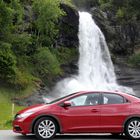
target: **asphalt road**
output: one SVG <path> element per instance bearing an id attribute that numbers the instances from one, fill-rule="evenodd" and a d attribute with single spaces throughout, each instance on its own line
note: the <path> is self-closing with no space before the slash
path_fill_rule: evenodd
<path id="1" fill-rule="evenodd" d="M 123 136 L 114 137 L 114 136 L 107 134 L 109 135 L 105 134 L 100 134 L 96 135 L 98 134 L 80 135 L 76 134 L 78 135 L 59 135 L 54 138 L 54 140 L 126 140 L 128 139 Z M 1 132 L 0 130 L 0 140 L 37 140 L 35 136 L 33 135 L 23 136 L 19 134 L 16 134 L 11 131 L 7 130 L 9 131 L 2 130 Z"/>

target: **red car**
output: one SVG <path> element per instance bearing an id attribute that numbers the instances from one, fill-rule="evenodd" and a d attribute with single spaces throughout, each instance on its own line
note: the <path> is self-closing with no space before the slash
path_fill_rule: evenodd
<path id="1" fill-rule="evenodd" d="M 140 138 L 140 98 L 125 93 L 113 92 L 101 92 L 91 91 L 89 92 L 80 92 L 72 94 L 56 100 L 48 104 L 37 105 L 25 109 L 17 113 L 13 122 L 13 128 L 14 132 L 21 133 L 25 135 L 30 133 L 34 133 L 38 139 L 43 140 L 48 140 L 54 137 L 58 133 L 62 133 L 60 134 L 67 133 L 107 133 L 118 134 L 125 133 L 130 139 L 139 140 Z"/>

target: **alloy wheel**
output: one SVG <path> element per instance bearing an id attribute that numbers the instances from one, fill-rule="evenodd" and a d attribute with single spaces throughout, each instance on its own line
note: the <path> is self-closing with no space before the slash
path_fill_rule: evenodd
<path id="1" fill-rule="evenodd" d="M 140 140 L 140 119 L 138 118 L 133 118 L 127 122 L 125 126 L 125 131 L 124 131 L 127 137 L 132 140 Z"/>
<path id="2" fill-rule="evenodd" d="M 55 131 L 55 127 L 54 123 L 50 120 L 44 120 L 39 124 L 38 129 L 39 135 L 44 138 L 49 138 L 53 135 Z"/>
<path id="3" fill-rule="evenodd" d="M 36 122 L 34 129 L 35 134 L 37 137 L 38 138 L 41 140 L 48 140 L 52 138 L 56 135 L 57 130 L 57 126 L 56 123 L 52 118 L 48 117 L 44 117 L 40 119 Z"/>
<path id="4" fill-rule="evenodd" d="M 140 138 L 140 121 L 136 120 L 132 121 L 131 121 L 128 126 L 128 131 L 131 137 L 132 136 L 134 138 Z"/>

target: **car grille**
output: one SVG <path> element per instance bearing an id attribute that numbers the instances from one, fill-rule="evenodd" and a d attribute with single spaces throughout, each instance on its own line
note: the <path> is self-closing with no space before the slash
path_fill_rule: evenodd
<path id="1" fill-rule="evenodd" d="M 22 130 L 19 126 L 15 126 L 14 129 L 15 130 L 19 132 L 19 131 L 23 131 Z"/>

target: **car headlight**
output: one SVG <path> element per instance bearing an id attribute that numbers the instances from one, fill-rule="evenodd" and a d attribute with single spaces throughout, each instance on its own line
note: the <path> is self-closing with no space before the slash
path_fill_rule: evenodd
<path id="1" fill-rule="evenodd" d="M 27 117 L 33 114 L 35 112 L 27 112 L 23 113 L 16 115 L 16 119 L 26 118 Z"/>

